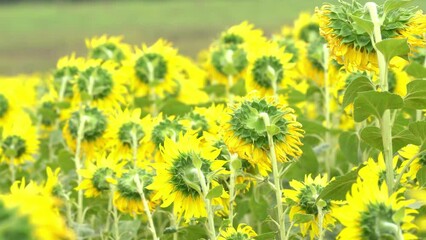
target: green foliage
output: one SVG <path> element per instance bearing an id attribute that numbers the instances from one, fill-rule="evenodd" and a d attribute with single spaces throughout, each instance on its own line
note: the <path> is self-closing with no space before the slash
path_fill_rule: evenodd
<path id="1" fill-rule="evenodd" d="M 396 56 L 399 56 L 407 58 L 407 56 L 410 51 L 410 49 L 408 45 L 407 39 L 397 39 L 393 38 L 391 39 L 386 39 L 381 41 L 377 43 L 376 44 L 377 49 L 384 55 L 387 62 L 390 62 L 391 59 Z"/>
<path id="2" fill-rule="evenodd" d="M 370 116 L 374 116 L 378 119 L 381 119 L 384 112 L 388 109 L 399 109 L 403 107 L 403 99 L 399 95 L 388 92 L 366 91 L 368 92 L 363 92 L 359 93 L 354 102 L 354 118 L 356 122 L 361 122 L 365 120 Z"/>
<path id="3" fill-rule="evenodd" d="M 407 93 L 404 99 L 404 105 L 406 108 L 421 109 L 425 109 L 426 107 L 426 81 L 422 80 L 416 80 L 409 82 L 407 85 Z"/>
<path id="4" fill-rule="evenodd" d="M 411 62 L 405 69 L 405 70 L 409 75 L 414 77 L 417 78 L 421 79 L 422 78 L 426 78 L 426 67 L 425 67 L 419 63 L 415 62 Z"/>
<path id="5" fill-rule="evenodd" d="M 345 175 L 338 177 L 333 181 L 328 184 L 322 191 L 318 197 L 317 199 L 330 200 L 345 200 L 347 192 L 350 191 L 351 187 L 356 181 L 358 174 L 358 170 L 353 170 Z"/>
<path id="6" fill-rule="evenodd" d="M 357 96 L 360 92 L 372 91 L 376 89 L 374 85 L 368 77 L 364 76 L 359 76 L 359 77 L 353 80 L 346 88 L 343 100 L 342 106 L 345 107 L 353 102 Z"/>

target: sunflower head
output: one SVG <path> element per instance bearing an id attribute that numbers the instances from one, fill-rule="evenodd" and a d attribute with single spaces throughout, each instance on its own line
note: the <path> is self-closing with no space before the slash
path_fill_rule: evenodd
<path id="1" fill-rule="evenodd" d="M 330 47 L 331 53 L 338 61 L 346 66 L 349 71 L 360 70 L 375 70 L 377 67 L 377 59 L 371 36 L 359 26 L 354 19 L 359 18 L 365 21 L 371 21 L 368 11 L 359 2 L 348 3 L 341 1 L 338 5 L 323 5 L 321 9 L 317 9 L 316 12 L 320 22 L 320 27 L 321 35 L 325 37 Z M 422 35 L 426 30 L 426 28 L 421 12 L 416 12 L 416 8 L 397 8 L 385 14 L 384 6 L 378 6 L 378 12 L 379 16 L 383 16 L 383 22 L 381 28 L 382 39 L 399 38 L 407 38 L 409 44 L 411 48 L 418 46 L 424 46 L 425 42 L 422 39 Z"/>
<path id="2" fill-rule="evenodd" d="M 152 183 L 153 179 L 153 175 L 146 170 L 139 168 L 130 170 L 122 175 L 118 180 L 114 197 L 114 204 L 121 212 L 128 213 L 131 215 L 140 214 L 144 213 L 144 208 L 141 196 L 141 190 L 149 202 L 150 212 L 154 209 L 157 204 L 153 201 L 150 200 L 155 192 L 145 187 Z"/>
<path id="3" fill-rule="evenodd" d="M 4 95 L 0 93 L 0 118 L 1 118 L 5 115 L 8 110 L 9 106 L 9 103 L 5 95 Z"/>
<path id="4" fill-rule="evenodd" d="M 217 240 L 254 240 L 257 235 L 255 231 L 249 226 L 245 224 L 239 224 L 236 230 L 233 226 L 229 226 L 220 230 Z"/>
<path id="5" fill-rule="evenodd" d="M 403 196 L 405 189 L 401 189 L 389 195 L 388 188 L 385 181 L 379 186 L 377 182 L 366 179 L 362 181 L 359 179 L 356 184 L 352 185 L 351 193 L 346 195 L 347 204 L 337 209 L 333 212 L 334 216 L 346 227 L 339 234 L 338 239 L 416 239 L 412 232 L 415 227 L 413 223 L 414 215 L 417 211 L 409 208 L 408 205 L 414 201 L 405 200 Z"/>
<path id="6" fill-rule="evenodd" d="M 316 40 L 319 36 L 320 38 L 319 23 L 316 15 L 313 15 L 309 13 L 301 13 L 298 18 L 294 23 L 294 35 L 295 39 L 303 41 L 307 43 Z"/>
<path id="7" fill-rule="evenodd" d="M 158 124 L 153 127 L 152 131 L 152 135 L 151 139 L 157 148 L 158 147 L 163 144 L 166 138 L 176 139 L 179 137 L 179 133 L 185 130 L 185 129 L 180 120 L 176 118 L 172 117 L 168 117 L 159 122 Z M 163 116 L 159 116 L 160 119 Z"/>
<path id="8" fill-rule="evenodd" d="M 70 56 L 67 56 L 60 59 L 57 64 L 57 69 L 53 73 L 53 84 L 54 88 L 60 97 L 65 98 L 69 98 L 73 97 L 74 92 L 73 87 L 79 75 L 80 71 L 84 66 L 85 59 L 81 58 L 76 58 L 74 54 Z"/>
<path id="9" fill-rule="evenodd" d="M 292 220 L 296 214 L 309 214 L 314 216 L 313 220 L 309 222 L 303 223 L 300 226 L 302 235 L 305 235 L 309 232 L 312 239 L 319 234 L 319 229 L 316 222 L 319 217 L 319 213 L 318 198 L 322 191 L 328 185 L 327 175 L 322 176 L 318 175 L 314 180 L 310 175 L 306 175 L 303 183 L 296 180 L 291 180 L 290 185 L 293 189 L 287 189 L 283 191 L 285 201 L 289 203 L 291 207 L 290 212 L 290 219 Z M 323 201 L 325 205 L 320 209 L 324 215 L 323 227 L 327 229 L 335 223 L 335 219 L 331 217 L 332 210 L 336 205 L 329 200 Z"/>
<path id="10" fill-rule="evenodd" d="M 40 120 L 42 125 L 45 127 L 52 127 L 56 122 L 59 117 L 59 112 L 56 104 L 52 101 L 48 101 L 50 100 L 46 101 L 43 101 L 41 105 L 38 110 L 38 115 L 40 116 L 41 120 Z"/>
<path id="11" fill-rule="evenodd" d="M 95 37 L 91 39 L 86 39 L 86 45 L 89 51 L 89 57 L 94 59 L 98 59 L 104 61 L 111 60 L 119 63 L 129 57 L 130 51 L 130 47 L 126 44 L 121 43 L 122 37 L 118 36 L 106 37 L 108 36 L 104 35 L 100 37 Z"/>
<path id="12" fill-rule="evenodd" d="M 101 137 L 105 131 L 107 126 L 107 120 L 102 111 L 96 108 L 85 107 L 80 113 L 79 111 L 72 113 L 72 114 L 68 122 L 68 131 L 75 140 L 77 137 L 79 128 L 84 120 L 83 138 L 81 139 L 84 141 L 93 141 Z"/>
<path id="13" fill-rule="evenodd" d="M 269 118 L 274 129 L 273 136 L 277 157 L 279 161 L 284 162 L 288 161 L 292 157 L 298 157 L 302 152 L 299 147 L 301 143 L 300 139 L 303 135 L 302 134 L 301 124 L 296 121 L 292 109 L 287 107 L 280 103 L 274 97 L 260 98 L 254 92 L 247 97 L 240 99 L 229 111 L 229 115 L 225 124 L 224 140 L 228 148 L 231 153 L 238 153 L 239 157 L 248 160 L 254 165 L 265 166 L 267 169 L 270 165 L 268 159 L 267 152 L 269 151 L 268 134 L 272 129 L 265 125 L 263 117 L 266 114 Z"/>

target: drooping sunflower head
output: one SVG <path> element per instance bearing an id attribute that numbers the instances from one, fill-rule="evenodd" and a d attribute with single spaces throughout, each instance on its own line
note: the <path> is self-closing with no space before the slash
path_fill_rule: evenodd
<path id="1" fill-rule="evenodd" d="M 149 135 L 152 129 L 151 117 L 148 115 L 141 120 L 141 110 L 142 109 L 138 108 L 131 111 L 130 109 L 119 110 L 115 111 L 111 118 L 111 123 L 106 132 L 105 136 L 108 140 L 108 146 L 112 149 L 112 153 L 116 155 L 117 157 L 130 160 L 134 154 L 138 155 L 139 151 L 142 147 L 144 145 L 143 140 L 145 136 Z M 136 149 L 138 153 L 133 153 L 134 149 Z"/>
<path id="2" fill-rule="evenodd" d="M 193 217 L 197 218 L 207 216 L 201 190 L 201 186 L 197 172 L 197 167 L 195 162 L 199 161 L 202 175 L 207 178 L 208 175 L 215 171 L 219 174 L 225 161 L 216 160 L 220 152 L 220 150 L 211 146 L 203 145 L 200 139 L 195 134 L 187 133 L 184 135 L 180 134 L 178 142 L 176 142 L 167 137 L 164 144 L 161 148 L 161 152 L 163 156 L 164 162 L 158 163 L 155 166 L 157 174 L 152 184 L 147 188 L 158 191 L 153 200 L 163 200 L 162 207 L 167 207 L 173 203 L 173 211 L 178 217 L 183 216 L 187 221 Z M 219 184 L 213 179 L 205 179 L 213 188 Z"/>
<path id="3" fill-rule="evenodd" d="M 137 48 L 135 50 L 136 52 L 132 60 L 129 64 L 131 68 L 129 71 L 133 72 L 134 86 L 137 94 L 141 94 L 143 96 L 154 93 L 161 98 L 166 94 L 171 94 L 175 92 L 178 84 L 175 82 L 175 78 L 179 72 L 180 68 L 177 62 L 177 50 L 172 47 L 171 44 L 164 40 L 160 39 L 151 46 L 143 45 L 141 49 Z"/>
<path id="4" fill-rule="evenodd" d="M 236 230 L 233 226 L 230 226 L 226 227 L 220 230 L 217 240 L 254 240 L 256 236 L 257 238 L 257 233 L 249 226 L 245 224 L 239 224 Z"/>
<path id="5" fill-rule="evenodd" d="M 71 113 L 64 127 L 63 132 L 64 137 L 68 146 L 74 151 L 76 147 L 76 141 L 80 131 L 82 138 L 82 148 L 86 151 L 84 153 L 92 156 L 95 152 L 95 148 L 102 145 L 105 141 L 104 137 L 108 124 L 108 120 L 106 117 L 106 112 L 96 107 L 85 107 L 80 110 Z"/>
<path id="6" fill-rule="evenodd" d="M 152 190 L 147 188 L 153 181 L 153 175 L 150 171 L 139 168 L 129 170 L 129 171 L 121 175 L 121 176 L 118 180 L 115 193 L 114 194 L 114 204 L 121 212 L 130 214 L 131 215 L 142 214 L 144 211 L 144 207 L 141 194 L 143 190 L 143 192 L 145 197 L 148 202 L 149 210 L 152 211 L 157 205 L 158 201 L 153 201 L 152 197 L 156 192 Z"/>
<path id="7" fill-rule="evenodd" d="M 244 44 L 248 45 L 252 45 L 256 44 L 260 42 L 263 42 L 267 39 L 263 35 L 263 31 L 255 28 L 253 24 L 251 24 L 245 21 L 240 24 L 232 26 L 227 30 L 222 33 L 219 39 L 219 45 L 240 45 Z"/>
<path id="8" fill-rule="evenodd" d="M 327 4 L 316 10 L 320 23 L 320 27 L 321 35 L 325 37 L 329 45 L 331 54 L 338 62 L 345 65 L 349 71 L 364 70 L 375 70 L 377 67 L 377 59 L 371 38 L 368 33 L 361 29 L 356 23 L 354 18 L 361 18 L 367 21 L 371 21 L 369 14 L 365 8 L 360 3 L 354 2 L 352 4 L 341 1 L 338 5 L 331 5 Z M 424 24 L 424 15 L 419 11 L 417 13 L 415 8 L 396 8 L 385 15 L 381 28 L 382 39 L 397 38 L 407 38 L 409 46 L 414 49 L 417 46 L 424 46 L 426 43 L 422 38 L 422 34 L 426 31 L 426 24 Z M 384 12 L 384 7 L 379 5 L 378 10 L 379 16 L 383 16 Z"/>
<path id="9" fill-rule="evenodd" d="M 283 189 L 284 199 L 291 207 L 289 216 L 291 220 L 294 218 L 295 214 L 309 214 L 314 216 L 313 220 L 305 223 L 300 224 L 301 232 L 304 237 L 309 232 L 311 239 L 319 235 L 319 230 L 317 222 L 319 215 L 319 210 L 317 204 L 318 198 L 322 191 L 328 184 L 327 175 L 322 176 L 318 175 L 314 180 L 310 175 L 305 176 L 304 182 L 300 182 L 296 180 L 291 180 L 290 185 L 293 189 Z M 337 205 L 326 199 L 325 204 L 321 210 L 324 214 L 323 227 L 326 229 L 332 227 L 336 221 L 331 215 L 332 209 Z"/>
<path id="10" fill-rule="evenodd" d="M 86 46 L 88 49 L 88 54 L 90 58 L 105 61 L 111 60 L 117 63 L 121 63 L 125 59 L 129 58 L 131 53 L 130 46 L 121 42 L 122 40 L 122 36 L 113 36 L 109 37 L 105 35 L 98 37 L 94 37 L 90 39 L 86 39 Z"/>
<path id="11" fill-rule="evenodd" d="M 247 91 L 257 90 L 261 95 L 271 95 L 279 89 L 292 84 L 294 80 L 294 74 L 291 68 L 294 68 L 295 64 L 289 62 L 292 58 L 292 54 L 286 53 L 284 48 L 280 48 L 276 42 L 269 42 L 251 50 L 250 61 L 250 65 L 248 68 L 248 77 L 246 83 Z"/>
<path id="12" fill-rule="evenodd" d="M 346 195 L 347 205 L 337 208 L 333 211 L 333 215 L 343 224 L 344 228 L 338 236 L 338 239 L 417 239 L 413 234 L 414 226 L 413 222 L 416 211 L 408 207 L 413 201 L 407 200 L 402 196 L 405 189 L 401 189 L 389 195 L 386 181 L 379 186 L 376 181 L 370 181 L 366 178 L 363 182 L 359 179 L 357 183 L 352 185 L 351 192 Z"/>
<path id="13" fill-rule="evenodd" d="M 121 177 L 122 173 L 124 172 L 124 168 L 125 162 L 121 161 L 111 154 L 107 157 L 100 154 L 97 154 L 94 159 L 90 161 L 86 161 L 86 168 L 80 169 L 77 173 L 83 177 L 82 181 L 76 189 L 77 190 L 85 190 L 85 196 L 89 198 L 96 197 L 105 192 L 111 190 L 111 185 L 117 184 L 117 179 Z"/>
<path id="14" fill-rule="evenodd" d="M 269 152 L 268 134 L 266 126 L 262 115 L 267 115 L 275 129 L 273 136 L 278 161 L 283 162 L 287 162 L 292 158 L 300 156 L 302 152 L 299 146 L 302 144 L 300 140 L 303 136 L 301 126 L 297 121 L 292 109 L 284 105 L 274 98 L 270 97 L 261 98 L 255 93 L 251 93 L 249 96 L 239 99 L 231 109 L 228 109 L 229 114 L 224 125 L 224 140 L 228 148 L 231 153 L 237 153 L 241 159 L 245 159 L 255 166 L 262 170 L 262 174 L 266 174 L 265 170 L 269 170 L 270 162 L 266 152 Z"/>
<path id="15" fill-rule="evenodd" d="M 3 128 L 2 138 L 0 141 L 0 153 L 1 161 L 4 161 L 10 164 L 20 165 L 27 161 L 34 161 L 35 154 L 37 154 L 39 147 L 39 142 L 38 138 L 37 129 L 33 124 L 30 118 L 24 113 L 13 116 L 15 121 L 11 121 L 4 125 Z"/>
<path id="16" fill-rule="evenodd" d="M 315 40 L 320 37 L 319 22 L 317 16 L 309 13 L 301 13 L 298 18 L 294 23 L 294 27 L 293 31 L 294 37 L 295 39 L 303 41 L 307 43 L 311 42 Z"/>
<path id="17" fill-rule="evenodd" d="M 77 80 L 80 72 L 84 68 L 85 62 L 85 58 L 76 58 L 74 54 L 64 57 L 58 60 L 56 70 L 52 73 L 53 82 L 53 86 L 60 100 L 68 99 L 74 97 L 74 92 L 73 87 Z"/>
<path id="18" fill-rule="evenodd" d="M 79 72 L 74 89 L 75 94 L 74 99 L 75 106 L 76 105 L 81 102 L 90 102 L 92 105 L 104 107 L 118 107 L 120 103 L 124 103 L 124 99 L 123 94 L 125 93 L 125 89 L 122 83 L 123 78 L 120 75 L 116 68 L 116 64 L 110 61 L 103 63 L 99 60 L 88 59 L 85 63 L 84 68 Z"/>
<path id="19" fill-rule="evenodd" d="M 26 186 L 24 178 L 22 181 L 16 181 L 11 187 L 11 193 L 0 195 L 0 213 L 2 220 L 0 224 L 5 230 L 1 231 L 0 238 L 5 239 L 40 240 L 52 240 L 59 239 L 68 240 L 75 239 L 75 236 L 70 229 L 68 229 L 64 220 L 59 214 L 58 203 L 57 199 L 49 195 L 40 194 L 40 189 L 37 189 L 36 185 L 31 182 Z"/>

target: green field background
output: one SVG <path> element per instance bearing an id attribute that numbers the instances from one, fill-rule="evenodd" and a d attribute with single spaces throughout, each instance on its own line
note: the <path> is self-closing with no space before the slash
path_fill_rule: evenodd
<path id="1" fill-rule="evenodd" d="M 9 75 L 23 73 L 44 72 L 55 67 L 57 59 L 74 51 L 79 55 L 85 55 L 85 48 L 84 39 L 102 34 L 123 35 L 126 42 L 133 44 L 150 43 L 161 37 L 172 41 L 182 54 L 194 57 L 225 29 L 244 20 L 248 20 L 264 30 L 267 36 L 279 31 L 283 25 L 291 24 L 301 11 L 313 12 L 315 7 L 321 5 L 323 1 L 312 0 L 181 0 L 153 1 L 103 1 L 72 3 L 66 1 L 50 3 L 30 2 L 10 4 L 0 4 L 0 75 Z M 426 0 L 418 0 L 414 5 L 420 5 L 421 9 L 426 9 Z"/>

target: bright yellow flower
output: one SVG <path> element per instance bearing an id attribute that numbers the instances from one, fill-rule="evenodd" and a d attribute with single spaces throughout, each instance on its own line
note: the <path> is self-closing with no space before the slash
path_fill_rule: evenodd
<path id="1" fill-rule="evenodd" d="M 292 180 L 289 185 L 294 189 L 287 189 L 283 190 L 284 200 L 290 203 L 291 208 L 289 214 L 291 222 L 296 214 L 310 214 L 314 216 L 314 220 L 300 224 L 300 229 L 303 236 L 305 236 L 308 232 L 311 240 L 320 235 L 319 222 L 319 213 L 317 205 L 318 196 L 320 195 L 322 191 L 328 184 L 328 176 L 324 175 L 322 178 L 319 174 L 314 180 L 311 175 L 307 175 L 303 182 Z M 324 215 L 323 218 L 323 228 L 326 229 L 331 230 L 334 225 L 336 220 L 332 216 L 332 211 L 338 205 L 335 203 L 328 200 L 322 210 Z"/>
<path id="2" fill-rule="evenodd" d="M 220 230 L 217 240 L 254 240 L 257 235 L 255 231 L 249 226 L 245 224 L 239 224 L 236 230 L 233 226 L 224 227 L 226 228 Z"/>
<path id="3" fill-rule="evenodd" d="M 41 195 L 35 184 L 31 183 L 26 186 L 24 179 L 21 181 L 16 181 L 11 187 L 11 193 L 8 194 L 0 195 L 0 210 L 4 216 L 4 211 L 8 211 L 8 219 L 4 219 L 0 225 L 6 224 L 8 222 L 13 225 L 8 227 L 9 231 L 5 239 L 13 239 L 28 240 L 32 239 L 41 240 L 56 240 L 61 239 L 68 240 L 75 239 L 75 235 L 68 229 L 64 221 L 58 212 L 58 203 L 57 199 L 47 195 Z"/>
<path id="4" fill-rule="evenodd" d="M 85 162 L 86 167 L 82 169 L 77 170 L 79 175 L 83 177 L 82 181 L 76 189 L 77 190 L 84 190 L 86 198 L 96 197 L 105 192 L 111 190 L 111 184 L 117 184 L 117 179 L 120 178 L 124 170 L 124 166 L 127 162 L 121 161 L 111 154 L 107 157 L 97 153 L 95 159 L 87 159 Z"/>
<path id="5" fill-rule="evenodd" d="M 3 126 L 3 130 L 0 149 L 0 160 L 9 164 L 20 165 L 27 161 L 34 161 L 34 155 L 38 153 L 39 146 L 39 142 L 37 133 L 37 129 L 32 123 L 30 119 L 25 113 L 14 115 L 13 121 L 8 122 L 7 124 Z"/>
<path id="6" fill-rule="evenodd" d="M 123 37 L 121 36 L 113 36 L 109 37 L 105 35 L 98 37 L 94 37 L 90 39 L 86 39 L 86 45 L 89 51 L 89 57 L 95 59 L 99 59 L 105 61 L 111 60 L 115 62 L 120 63 L 124 60 L 129 58 L 131 55 L 131 49 L 129 45 L 121 42 Z"/>
<path id="7" fill-rule="evenodd" d="M 156 175 L 152 184 L 147 188 L 158 192 L 154 195 L 153 200 L 162 200 L 162 207 L 169 207 L 173 202 L 173 211 L 176 216 L 182 217 L 187 220 L 193 217 L 198 218 L 207 216 L 204 199 L 200 192 L 201 187 L 197 175 L 197 170 L 194 165 L 194 159 L 197 158 L 201 161 L 201 169 L 205 177 L 210 173 L 217 171 L 219 173 L 225 171 L 220 169 L 227 161 L 216 160 L 220 153 L 219 149 L 209 146 L 204 146 L 199 138 L 195 134 L 188 133 L 184 135 L 180 134 L 178 142 L 166 137 L 164 144 L 161 148 L 161 152 L 163 156 L 164 162 L 155 164 Z M 228 195 L 224 192 L 221 197 L 213 199 L 212 203 L 219 205 L 223 203 L 220 199 Z M 214 180 L 210 180 L 211 189 L 219 184 Z"/>
<path id="8" fill-rule="evenodd" d="M 300 156 L 302 152 L 299 146 L 302 144 L 300 139 L 304 136 L 301 124 L 297 122 L 294 114 L 294 110 L 277 101 L 274 97 L 270 97 L 260 98 L 255 92 L 245 97 L 237 100 L 231 108 L 227 110 L 229 114 L 225 120 L 224 129 L 224 141 L 231 153 L 237 153 L 240 158 L 248 160 L 254 167 L 258 168 L 262 175 L 266 175 L 270 168 L 271 164 L 268 156 L 269 150 L 269 145 L 267 137 L 266 127 L 261 116 L 259 114 L 263 112 L 269 115 L 272 123 L 280 129 L 273 137 L 277 157 L 279 162 L 286 162 L 293 158 Z"/>
<path id="9" fill-rule="evenodd" d="M 311 42 L 320 37 L 319 28 L 319 22 L 317 16 L 309 13 L 301 13 L 298 18 L 296 21 L 295 19 L 293 33 L 295 39 L 300 40 L 306 42 L 306 43 Z"/>
<path id="10" fill-rule="evenodd" d="M 372 181 L 365 179 L 362 183 L 359 179 L 357 183 L 352 185 L 351 192 L 346 195 L 347 205 L 341 207 L 334 210 L 334 216 L 343 224 L 344 228 L 338 236 L 338 239 L 351 239 L 355 240 L 368 239 L 418 239 L 412 232 L 416 226 L 411 222 L 413 222 L 416 211 L 407 207 L 414 201 L 405 200 L 403 196 L 404 189 L 402 188 L 393 194 L 389 195 L 387 186 L 385 181 L 379 186 L 376 181 Z"/>

